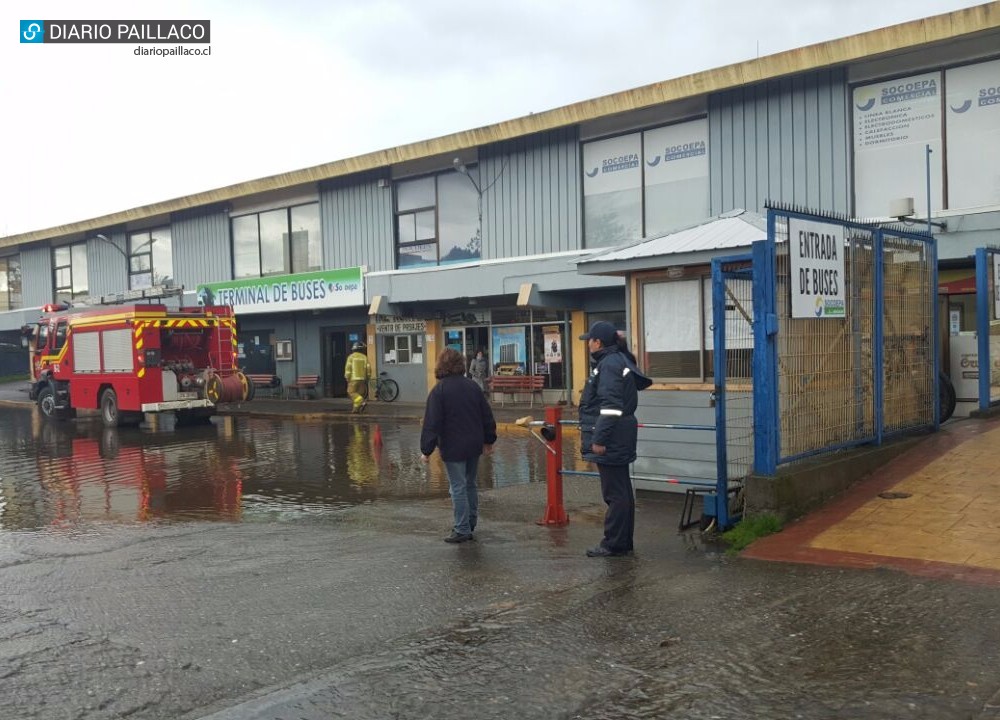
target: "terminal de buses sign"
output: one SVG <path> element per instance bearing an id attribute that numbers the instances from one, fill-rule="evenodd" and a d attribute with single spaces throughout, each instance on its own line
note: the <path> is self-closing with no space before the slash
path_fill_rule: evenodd
<path id="1" fill-rule="evenodd" d="M 792 318 L 845 318 L 845 291 L 844 230 L 841 225 L 806 220 L 790 217 L 788 221 L 789 239 L 791 314 Z"/>
<path id="2" fill-rule="evenodd" d="M 228 305 L 238 314 L 249 314 L 327 308 L 351 307 L 364 305 L 364 289 L 361 267 L 236 280 L 227 282 L 199 285 L 197 291 L 198 303 L 204 305 Z"/>

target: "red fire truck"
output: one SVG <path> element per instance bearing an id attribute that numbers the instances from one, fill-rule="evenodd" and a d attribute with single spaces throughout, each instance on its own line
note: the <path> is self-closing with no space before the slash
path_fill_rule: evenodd
<path id="1" fill-rule="evenodd" d="M 234 315 L 228 306 L 203 306 L 172 308 L 157 304 L 115 305 L 72 308 L 62 305 L 43 306 L 43 317 L 31 330 L 31 396 L 45 417 L 58 420 L 75 417 L 77 409 L 98 409 L 106 426 L 137 425 L 146 412 L 174 411 L 181 422 L 205 421 L 212 416 L 218 403 L 252 399 L 253 389 L 247 377 L 236 367 L 237 343 Z"/>

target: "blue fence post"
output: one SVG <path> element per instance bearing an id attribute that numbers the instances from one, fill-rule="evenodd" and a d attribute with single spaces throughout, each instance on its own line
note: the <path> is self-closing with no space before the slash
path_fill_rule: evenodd
<path id="1" fill-rule="evenodd" d="M 936 431 L 940 429 L 940 398 L 941 354 L 940 325 L 938 295 L 938 284 L 939 280 L 938 271 L 937 241 L 932 233 L 928 233 L 928 252 L 930 256 L 931 280 L 932 322 L 931 334 L 933 341 L 933 374 L 932 385 L 934 389 L 933 396 L 933 429 Z"/>
<path id="2" fill-rule="evenodd" d="M 979 408 L 984 411 L 990 407 L 990 383 L 991 361 L 989 355 L 989 303 L 990 299 L 988 275 L 989 255 L 986 248 L 977 248 L 975 255 L 976 263 L 975 267 L 976 275 L 976 297 L 978 361 L 978 384 Z"/>
<path id="3" fill-rule="evenodd" d="M 761 475 L 772 476 L 776 473 L 780 444 L 778 421 L 778 394 L 776 337 L 778 324 L 775 300 L 776 267 L 775 262 L 775 211 L 768 208 L 767 229 L 767 240 L 754 242 L 752 246 L 753 268 L 753 309 L 754 315 L 753 330 L 754 338 L 753 369 L 754 472 Z"/>
<path id="4" fill-rule="evenodd" d="M 872 350 L 873 394 L 873 413 L 876 445 L 881 445 L 883 440 L 884 426 L 884 323 L 885 301 L 884 270 L 884 242 L 882 230 L 877 228 L 873 233 L 873 267 L 874 295 Z"/>
<path id="5" fill-rule="evenodd" d="M 715 386 L 716 451 L 717 467 L 715 519 L 720 530 L 728 526 L 728 445 L 726 407 L 726 373 L 727 369 L 725 339 L 725 280 L 722 270 L 723 258 L 713 258 L 711 266 L 712 275 L 713 331 L 713 367 Z"/>

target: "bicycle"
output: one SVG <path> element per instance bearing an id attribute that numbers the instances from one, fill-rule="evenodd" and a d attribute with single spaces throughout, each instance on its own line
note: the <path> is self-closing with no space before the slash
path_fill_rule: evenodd
<path id="1" fill-rule="evenodd" d="M 399 387 L 397 382 L 387 376 L 387 372 L 381 371 L 378 377 L 370 379 L 364 387 L 362 395 L 366 400 L 371 396 L 385 402 L 391 402 L 398 398 L 399 392 Z"/>

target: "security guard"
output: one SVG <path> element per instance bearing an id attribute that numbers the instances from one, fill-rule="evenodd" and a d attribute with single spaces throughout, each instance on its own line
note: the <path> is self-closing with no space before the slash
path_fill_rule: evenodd
<path id="1" fill-rule="evenodd" d="M 365 351 L 366 347 L 363 342 L 358 341 L 353 344 L 351 353 L 347 359 L 344 374 L 348 384 L 348 391 L 353 403 L 352 414 L 360 413 L 366 405 L 365 393 L 371 372 L 371 368 Z"/>
<path id="2" fill-rule="evenodd" d="M 625 340 L 611 323 L 601 321 L 593 323 L 589 332 L 580 338 L 587 340 L 591 361 L 591 372 L 583 391 L 579 406 L 581 449 L 583 458 L 598 465 L 603 499 L 608 507 L 605 517 L 604 536 L 600 544 L 586 551 L 588 557 L 612 557 L 632 554 L 635 506 L 629 466 L 636 458 L 638 392 L 648 387 L 652 381 L 638 370 L 634 355 L 629 351 Z"/>

